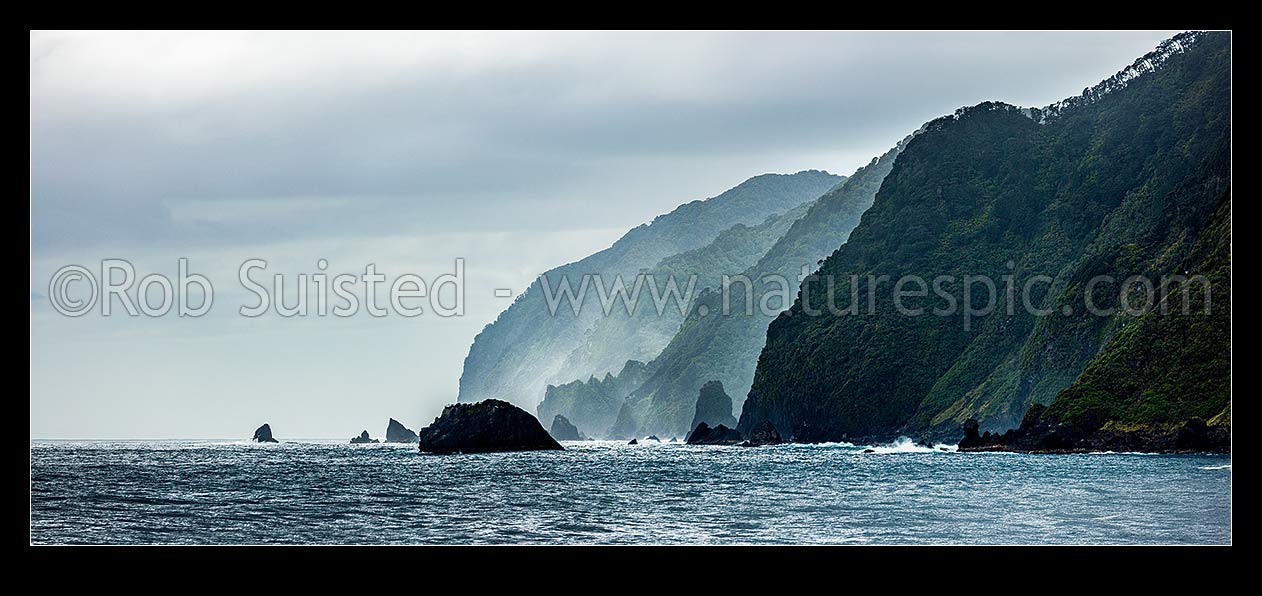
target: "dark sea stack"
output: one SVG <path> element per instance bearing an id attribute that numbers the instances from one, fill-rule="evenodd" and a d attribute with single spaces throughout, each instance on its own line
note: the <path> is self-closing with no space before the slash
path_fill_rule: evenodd
<path id="1" fill-rule="evenodd" d="M 418 449 L 423 452 L 444 454 L 544 450 L 563 450 L 562 446 L 544 429 L 537 419 L 524 410 L 504 401 L 493 399 L 470 404 L 462 403 L 448 405 L 434 422 L 418 432 Z"/>
<path id="2" fill-rule="evenodd" d="M 387 426 L 385 441 L 389 443 L 414 443 L 418 442 L 418 437 L 416 433 L 409 429 L 393 418 L 390 418 Z"/>
<path id="3" fill-rule="evenodd" d="M 704 384 L 701 388 L 697 400 L 695 414 L 689 429 L 695 429 L 700 423 L 705 423 L 713 428 L 721 425 L 731 428 L 735 428 L 737 422 L 732 413 L 732 400 L 726 393 L 721 381 L 713 380 Z"/>
<path id="4" fill-rule="evenodd" d="M 739 431 L 721 424 L 713 428 L 702 421 L 688 436 L 684 441 L 690 445 L 740 445 L 745 439 Z"/>
<path id="5" fill-rule="evenodd" d="M 257 429 L 254 433 L 252 440 L 256 442 L 267 443 L 276 443 L 280 442 L 274 438 L 269 424 L 265 423 Z"/>
<path id="6" fill-rule="evenodd" d="M 633 438 L 628 443 L 628 445 L 636 445 L 638 444 L 638 440 Z"/>
<path id="7" fill-rule="evenodd" d="M 958 444 L 959 449 L 964 449 L 978 447 L 982 445 L 981 438 L 979 432 L 979 424 L 977 420 L 970 418 L 963 425 L 963 435 Z"/>
<path id="8" fill-rule="evenodd" d="M 352 444 L 373 444 L 378 443 L 378 440 L 371 438 L 367 430 L 363 430 L 360 435 L 351 439 L 350 442 Z"/>
<path id="9" fill-rule="evenodd" d="M 551 427 L 550 433 L 553 438 L 559 441 L 580 441 L 587 439 L 580 430 L 562 415 L 559 414 L 554 417 Z"/>
<path id="10" fill-rule="evenodd" d="M 764 421 L 752 429 L 749 435 L 748 442 L 752 446 L 767 445 L 771 445 L 783 443 L 782 437 L 770 421 Z"/>

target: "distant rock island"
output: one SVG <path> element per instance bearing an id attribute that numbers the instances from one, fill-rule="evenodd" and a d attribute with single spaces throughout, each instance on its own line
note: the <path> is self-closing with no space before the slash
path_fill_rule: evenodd
<path id="1" fill-rule="evenodd" d="M 559 414 L 554 417 L 550 431 L 551 436 L 558 441 L 578 441 L 587 440 L 587 437 L 575 426 L 567 419 Z"/>
<path id="2" fill-rule="evenodd" d="M 256 442 L 267 443 L 278 443 L 278 441 L 273 437 L 271 428 L 266 422 L 262 426 L 258 427 L 254 433 L 252 440 Z"/>
<path id="3" fill-rule="evenodd" d="M 490 399 L 475 403 L 459 403 L 446 406 L 439 417 L 418 433 L 418 447 L 421 452 L 445 454 L 539 450 L 563 450 L 562 446 L 546 431 L 536 418 L 525 411 L 507 402 L 495 399 Z"/>
<path id="4" fill-rule="evenodd" d="M 350 442 L 352 444 L 374 444 L 379 442 L 378 440 L 370 438 L 370 436 L 367 430 L 363 430 L 360 435 L 351 439 Z"/>
<path id="5" fill-rule="evenodd" d="M 387 425 L 385 441 L 389 443 L 417 443 L 419 435 L 391 417 Z"/>

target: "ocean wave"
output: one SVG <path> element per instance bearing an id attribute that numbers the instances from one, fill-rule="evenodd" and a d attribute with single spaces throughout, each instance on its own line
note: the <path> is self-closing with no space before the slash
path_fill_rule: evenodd
<path id="1" fill-rule="evenodd" d="M 928 453 L 955 452 L 959 448 L 955 445 L 937 443 L 930 447 L 916 444 L 913 440 L 908 437 L 900 437 L 890 444 L 868 446 L 864 447 L 864 452 L 870 449 L 874 454 L 915 453 Z"/>
<path id="2" fill-rule="evenodd" d="M 1206 470 L 1218 470 L 1231 469 L 1233 465 L 1229 464 L 1224 465 L 1210 466 L 1201 466 L 1197 469 Z"/>

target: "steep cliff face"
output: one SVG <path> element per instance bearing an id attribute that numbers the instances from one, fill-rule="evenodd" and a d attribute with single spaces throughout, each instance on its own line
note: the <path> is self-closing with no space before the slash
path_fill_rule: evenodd
<path id="1" fill-rule="evenodd" d="M 1231 399 L 1231 247 L 1230 192 L 1224 192 L 1213 218 L 1196 236 L 1190 249 L 1180 260 L 1175 270 L 1196 272 L 1204 278 L 1174 281 L 1153 310 L 1129 321 L 1089 363 L 1083 373 L 1047 407 L 1030 408 L 1009 446 L 1025 450 L 1069 449 L 1163 451 L 1230 451 Z"/>
<path id="2" fill-rule="evenodd" d="M 570 371 L 557 378 L 568 356 L 583 343 L 584 335 L 603 314 L 599 300 L 585 299 L 577 315 L 563 301 L 555 314 L 551 314 L 542 284 L 545 280 L 554 297 L 561 293 L 556 291 L 566 283 L 577 293 L 585 275 L 599 276 L 606 286 L 612 286 L 617 275 L 628 281 L 641 271 L 649 269 L 667 257 L 703 247 L 716 239 L 720 233 L 738 224 L 757 227 L 773 215 L 784 213 L 817 197 L 843 179 L 821 171 L 806 171 L 795 174 L 757 176 L 712 199 L 687 203 L 648 224 L 633 229 L 607 249 L 579 261 L 544 273 L 505 311 L 476 337 L 465 362 L 460 382 L 459 402 L 471 402 L 491 398 L 504 399 L 532 409 L 543 396 L 546 384 L 581 377 L 583 371 Z M 599 362 L 620 363 L 633 358 L 639 344 L 627 341 L 625 350 L 613 345 L 601 350 Z"/>
<path id="3" fill-rule="evenodd" d="M 644 433 L 679 436 L 692 428 L 688 425 L 698 391 L 708 380 L 720 380 L 731 396 L 738 411 L 752 382 L 757 358 L 765 341 L 767 326 L 779 310 L 789 306 L 804 268 L 814 271 L 820 261 L 845 241 L 870 205 L 885 176 L 889 173 L 899 153 L 912 137 L 908 137 L 884 154 L 876 158 L 812 204 L 756 263 L 731 278 L 751 280 L 749 287 L 733 281 L 728 292 L 728 304 L 725 308 L 721 283 L 701 292 L 674 337 L 650 364 L 652 375 L 631 394 L 631 410 L 637 417 Z"/>
<path id="4" fill-rule="evenodd" d="M 1184 272 L 1181 267 L 1211 225 L 1228 188 L 1230 171 L 1230 34 L 1183 34 L 1077 99 L 1034 111 L 988 102 L 932 122 L 904 149 L 851 238 L 822 264 L 817 278 L 803 285 L 792 308 L 772 323 L 738 427 L 743 433 L 768 420 L 783 435 L 799 441 L 888 440 L 902 433 L 957 439 L 962 422 L 974 417 L 985 431 L 1015 427 L 1031 404 L 1059 403 L 1061 391 L 1092 376 L 1134 376 L 1135 372 L 1089 366 L 1113 340 L 1148 328 L 1155 337 L 1178 331 L 1177 319 L 1159 325 L 1122 309 L 1120 281 L 1139 274 L 1153 279 Z M 1186 369 L 1169 373 L 1162 382 L 1194 396 L 1199 390 L 1198 375 Z M 919 294 L 920 284 L 905 286 L 895 302 L 896 282 L 907 276 L 946 283 Z M 1096 382 L 1065 393 L 1066 404 L 1083 403 L 1081 395 L 1103 395 Z M 1185 411 L 1222 410 L 1221 393 L 1216 398 L 1188 397 L 1201 405 Z M 968 278 L 989 278 L 997 287 L 993 298 L 981 283 L 966 289 Z M 1230 351 L 1229 338 L 1209 337 L 1209 350 Z M 1137 385 L 1151 388 L 1153 379 L 1133 378 Z M 1120 283 L 1091 283 L 1103 275 Z M 1126 419 L 1154 421 L 1150 413 Z"/>
<path id="5" fill-rule="evenodd" d="M 806 213 L 813 203 L 809 201 L 782 213 L 773 215 L 758 225 L 737 224 L 720 233 L 712 242 L 700 248 L 667 257 L 646 272 L 646 280 L 630 314 L 624 308 L 616 308 L 606 316 L 599 316 L 562 365 L 557 376 L 574 375 L 578 378 L 618 371 L 628 358 L 647 362 L 657 356 L 677 332 L 689 306 L 688 300 L 705 288 L 718 288 L 723 276 L 739 274 L 755 263 Z M 661 298 L 667 297 L 672 283 L 683 296 L 692 287 L 692 294 L 684 300 L 658 303 L 652 288 L 658 288 Z"/>

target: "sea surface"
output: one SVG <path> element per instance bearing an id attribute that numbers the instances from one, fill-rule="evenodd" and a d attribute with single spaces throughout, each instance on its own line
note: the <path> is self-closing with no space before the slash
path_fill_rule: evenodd
<path id="1" fill-rule="evenodd" d="M 897 443 L 864 454 L 864 447 L 841 444 L 772 446 L 756 448 L 687 446 L 673 443 L 569 442 L 565 451 L 434 456 L 405 445 L 352 445 L 329 441 L 297 441 L 263 445 L 238 441 L 33 441 L 31 445 L 31 543 L 185 544 L 396 544 L 1222 544 L 1231 542 L 1231 460 L 1229 456 L 1121 454 L 1047 455 L 957 453 Z"/>

